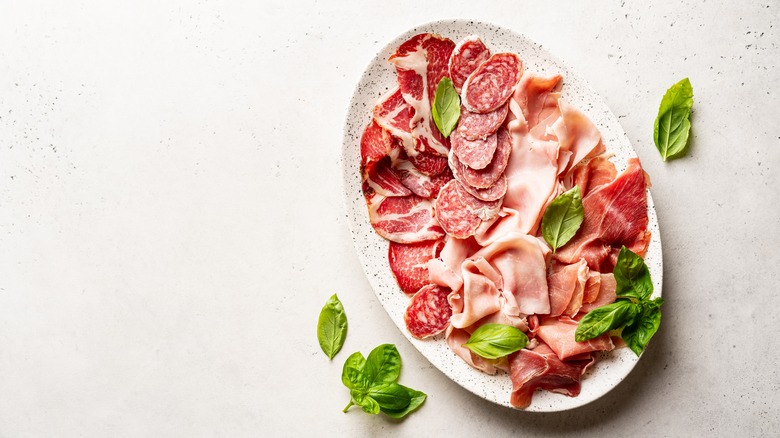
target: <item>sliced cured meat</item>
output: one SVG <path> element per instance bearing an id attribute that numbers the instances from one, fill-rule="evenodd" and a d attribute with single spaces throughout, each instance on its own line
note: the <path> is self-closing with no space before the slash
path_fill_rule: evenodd
<path id="1" fill-rule="evenodd" d="M 601 155 L 591 159 L 585 160 L 576 165 L 564 176 L 563 181 L 566 191 L 577 185 L 580 187 L 582 196 L 585 196 L 597 188 L 613 181 L 617 175 L 617 171 L 613 163 L 609 161 L 607 157 Z"/>
<path id="2" fill-rule="evenodd" d="M 583 259 L 579 262 L 574 264 L 561 266 L 554 269 L 547 278 L 549 292 L 551 305 L 550 316 L 559 316 L 563 314 L 573 317 L 578 312 L 583 300 L 585 285 L 588 279 L 588 270 L 586 262 Z"/>
<path id="3" fill-rule="evenodd" d="M 509 356 L 510 375 L 513 387 L 510 402 L 514 407 L 521 408 L 528 407 L 531 403 L 534 392 L 539 389 L 547 390 L 573 397 L 579 395 L 581 377 L 594 361 L 592 357 L 588 357 L 581 360 L 561 361 L 547 345 L 542 343 L 532 350 L 523 349 Z"/>
<path id="4" fill-rule="evenodd" d="M 556 75 L 548 78 L 537 76 L 529 72 L 525 72 L 522 77 L 514 93 L 514 100 L 517 101 L 522 109 L 523 116 L 530 130 L 535 127 L 542 121 L 555 114 L 556 116 L 553 120 L 557 119 L 559 93 L 553 92 L 558 86 L 561 80 L 561 75 Z"/>
<path id="5" fill-rule="evenodd" d="M 389 264 L 394 275 L 402 291 L 408 294 L 414 294 L 421 288 L 430 283 L 427 266 L 428 261 L 438 256 L 444 244 L 440 239 L 435 241 L 428 241 L 410 244 L 402 244 L 390 242 L 388 253 Z"/>
<path id="6" fill-rule="evenodd" d="M 453 352 L 471 366 L 490 375 L 494 375 L 497 371 L 496 362 L 492 360 L 485 359 L 475 354 L 469 349 L 463 346 L 469 339 L 472 334 L 463 329 L 456 328 L 451 325 L 447 328 L 446 335 L 446 341 Z"/>
<path id="7" fill-rule="evenodd" d="M 583 297 L 583 306 L 593 302 L 597 299 L 601 285 L 601 278 L 602 274 L 598 272 L 593 271 L 589 271 L 589 275 L 585 287 Z"/>
<path id="8" fill-rule="evenodd" d="M 444 232 L 433 215 L 433 204 L 431 200 L 412 195 L 400 197 L 387 197 L 377 193 L 368 185 L 364 183 L 364 194 L 366 198 L 370 222 L 377 233 L 385 239 L 399 243 L 411 243 L 439 239 L 444 236 Z"/>
<path id="9" fill-rule="evenodd" d="M 477 35 L 473 35 L 464 39 L 457 44 L 452 52 L 449 62 L 449 75 L 457 92 L 461 93 L 461 88 L 469 76 L 476 68 L 490 57 L 490 51 Z"/>
<path id="10" fill-rule="evenodd" d="M 583 315 L 584 314 L 596 308 L 615 302 L 616 298 L 616 282 L 613 274 L 595 274 L 598 275 L 599 280 L 593 282 L 598 284 L 598 291 L 591 301 L 581 306 L 580 311 Z"/>
<path id="11" fill-rule="evenodd" d="M 590 269 L 602 272 L 611 272 L 615 264 L 610 256 L 613 251 L 625 246 L 639 255 L 643 255 L 649 242 L 646 189 L 647 185 L 646 176 L 638 159 L 634 158 L 629 160 L 627 169 L 612 182 L 593 191 L 583 198 L 584 219 L 578 234 L 555 254 L 555 258 L 564 263 L 571 263 L 582 258 L 586 260 Z"/>
<path id="12" fill-rule="evenodd" d="M 461 266 L 464 261 L 473 254 L 477 252 L 481 247 L 473 238 L 461 239 L 450 237 L 446 241 L 444 247 L 441 252 L 439 259 L 434 259 L 428 262 L 429 277 L 432 282 L 443 286 L 447 286 L 456 291 L 460 289 L 463 283 L 461 272 Z"/>
<path id="13" fill-rule="evenodd" d="M 493 156 L 498 144 L 497 135 L 492 134 L 483 139 L 468 140 L 463 137 L 456 131 L 450 135 L 451 146 L 451 150 L 461 163 L 472 169 L 478 170 L 483 169 L 492 161 Z"/>
<path id="14" fill-rule="evenodd" d="M 469 111 L 483 113 L 494 111 L 504 104 L 511 95 L 522 74 L 522 62 L 515 53 L 498 53 L 492 55 L 489 59 L 480 65 L 469 77 L 463 87 L 461 94 L 461 102 Z"/>
<path id="15" fill-rule="evenodd" d="M 485 201 L 496 201 L 501 199 L 505 195 L 507 188 L 507 181 L 505 175 L 502 174 L 498 181 L 493 185 L 484 189 L 475 188 L 464 184 L 464 189 L 478 199 Z"/>
<path id="16" fill-rule="evenodd" d="M 414 115 L 414 110 L 404 99 L 399 88 L 395 88 L 380 98 L 375 106 L 373 110 L 374 119 L 377 124 L 388 131 L 393 136 L 399 139 L 404 150 L 408 154 L 416 154 L 414 147 L 414 141 L 411 134 L 410 124 Z"/>
<path id="17" fill-rule="evenodd" d="M 456 179 L 460 180 L 465 185 L 470 186 L 476 189 L 487 189 L 499 182 L 508 165 L 512 151 L 512 141 L 507 129 L 500 129 L 496 135 L 497 141 L 497 145 L 496 150 L 489 165 L 480 170 L 476 170 L 464 165 L 454 155 L 453 150 L 450 154 L 449 164 Z M 490 192 L 494 194 L 500 193 L 496 199 L 504 194 L 507 190 L 500 187 Z M 481 200 L 484 197 L 478 196 Z M 484 194 L 485 198 L 489 195 Z"/>
<path id="18" fill-rule="evenodd" d="M 389 156 L 385 156 L 381 160 L 373 162 L 369 162 L 364 169 L 364 180 L 376 193 L 386 196 L 405 196 L 413 194 L 402 182 L 395 170 L 391 166 L 391 160 Z"/>
<path id="19" fill-rule="evenodd" d="M 457 328 L 466 328 L 483 318 L 500 310 L 502 306 L 501 299 L 501 293 L 499 289 L 502 285 L 500 274 L 487 262 L 482 257 L 477 260 L 465 260 L 462 266 L 463 286 L 461 291 L 454 292 L 447 298 L 453 310 L 451 324 Z"/>
<path id="20" fill-rule="evenodd" d="M 446 156 L 442 156 L 421 152 L 415 155 L 409 155 L 409 159 L 419 171 L 430 176 L 434 176 L 442 174 L 448 166 L 448 160 Z"/>
<path id="21" fill-rule="evenodd" d="M 546 274 L 546 248 L 542 247 L 537 239 L 531 236 L 515 232 L 510 232 L 496 240 L 476 253 L 473 257 L 483 257 L 493 265 L 500 272 L 503 279 L 503 290 L 512 294 L 506 297 L 515 301 L 509 305 L 516 309 L 515 314 L 550 314 L 550 304 Z"/>
<path id="22" fill-rule="evenodd" d="M 448 327 L 452 311 L 447 300 L 447 296 L 451 291 L 447 288 L 431 284 L 423 287 L 412 297 L 404 315 L 404 320 L 408 329 L 410 334 L 418 339 L 422 339 L 436 335 L 444 331 Z"/>
<path id="23" fill-rule="evenodd" d="M 570 358 L 575 357 L 584 353 L 589 353 L 595 351 L 608 351 L 613 349 L 614 345 L 607 333 L 587 341 L 581 342 L 575 342 L 575 333 L 578 322 L 568 317 L 564 316 L 559 318 L 549 317 L 541 318 L 540 323 L 536 330 L 536 336 L 541 339 L 554 351 L 558 358 L 564 361 Z"/>
<path id="24" fill-rule="evenodd" d="M 437 197 L 440 190 L 446 183 L 453 179 L 453 175 L 449 169 L 445 169 L 441 174 L 434 176 L 429 176 L 421 172 L 408 160 L 399 160 L 398 164 L 395 169 L 403 185 L 416 195 L 425 198 L 433 198 Z"/>
<path id="25" fill-rule="evenodd" d="M 414 143 L 415 151 L 446 156 L 448 149 L 447 141 L 437 129 L 431 115 L 431 107 L 436 87 L 441 79 L 448 75 L 448 65 L 450 56 L 455 45 L 451 40 L 429 33 L 422 33 L 414 36 L 405 42 L 389 57 L 389 61 L 396 67 L 400 89 L 404 99 L 411 107 L 414 113 L 409 125 Z M 417 153 L 407 151 L 410 157 Z"/>
<path id="26" fill-rule="evenodd" d="M 600 132 L 588 117 L 577 108 L 560 99 L 558 105 L 562 116 L 551 126 L 559 141 L 560 150 L 568 152 L 568 159 L 559 161 L 559 173 L 563 173 L 586 158 L 595 156 L 605 151 L 601 138 Z"/>
<path id="27" fill-rule="evenodd" d="M 390 153 L 392 146 L 392 137 L 385 129 L 380 126 L 373 120 L 367 125 L 362 134 L 360 143 L 361 161 L 361 167 L 369 163 L 379 161 Z"/>
<path id="28" fill-rule="evenodd" d="M 509 109 L 509 104 L 506 103 L 494 111 L 486 113 L 478 113 L 469 111 L 466 107 L 461 106 L 461 114 L 456 131 L 460 135 L 468 140 L 474 140 L 486 137 L 496 132 L 506 119 Z"/>
<path id="29" fill-rule="evenodd" d="M 462 239 L 472 236 L 483 220 L 489 220 L 496 216 L 500 208 L 500 201 L 482 201 L 469 194 L 457 180 L 452 180 L 442 188 L 434 204 L 437 219 L 447 234 L 453 237 Z"/>

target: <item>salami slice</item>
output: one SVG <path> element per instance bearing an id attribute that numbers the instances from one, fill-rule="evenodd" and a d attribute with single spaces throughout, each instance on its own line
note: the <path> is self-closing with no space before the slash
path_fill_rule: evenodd
<path id="1" fill-rule="evenodd" d="M 435 215 L 440 225 L 448 235 L 461 239 L 474 235 L 482 221 L 487 221 L 497 216 L 500 210 L 501 201 L 483 201 L 473 196 L 456 180 L 452 180 L 442 188 L 434 204 Z"/>
<path id="2" fill-rule="evenodd" d="M 463 164 L 452 152 L 450 155 L 449 163 L 455 177 L 465 185 L 480 189 L 485 189 L 490 187 L 497 183 L 503 174 L 507 166 L 512 147 L 511 138 L 506 128 L 501 128 L 497 134 L 497 147 L 490 164 L 483 169 L 477 170 L 470 168 Z"/>
<path id="3" fill-rule="evenodd" d="M 461 163 L 475 170 L 483 169 L 490 164 L 497 147 L 497 134 L 492 134 L 484 139 L 469 140 L 464 138 L 455 130 L 450 137 L 452 147 L 451 150 Z"/>
<path id="4" fill-rule="evenodd" d="M 447 299 L 451 290 L 441 286 L 431 284 L 421 288 L 411 299 L 408 307 L 404 315 L 404 320 L 411 335 L 419 339 L 427 338 L 438 334 L 442 332 L 448 327 L 452 311 Z"/>
<path id="5" fill-rule="evenodd" d="M 513 92 L 513 88 L 518 82 L 523 72 L 522 62 L 515 53 L 498 53 L 493 55 L 472 73 L 464 84 L 461 94 L 462 104 L 466 106 L 469 111 L 481 113 L 487 113 L 497 109 L 506 102 Z"/>
<path id="6" fill-rule="evenodd" d="M 456 91 L 461 92 L 461 89 L 468 77 L 476 68 L 490 57 L 490 51 L 477 35 L 472 35 L 459 42 L 454 48 L 449 60 L 449 73 Z"/>
<path id="7" fill-rule="evenodd" d="M 427 284 L 431 284 L 428 273 L 427 262 L 431 259 L 438 257 L 441 250 L 444 244 L 442 240 L 420 242 L 412 244 L 399 244 L 392 241 L 389 246 L 388 255 L 390 267 L 402 291 L 408 294 L 414 294 L 421 288 Z"/>
<path id="8" fill-rule="evenodd" d="M 486 113 L 478 113 L 472 112 L 463 106 L 461 106 L 461 114 L 456 131 L 460 135 L 468 140 L 475 140 L 480 138 L 484 138 L 496 132 L 506 119 L 509 109 L 509 101 L 494 111 Z"/>
<path id="9" fill-rule="evenodd" d="M 462 184 L 466 191 L 478 199 L 485 201 L 496 201 L 501 199 L 506 193 L 508 186 L 506 175 L 503 173 L 497 182 L 488 188 L 482 189 L 472 187 L 468 185 Z"/>

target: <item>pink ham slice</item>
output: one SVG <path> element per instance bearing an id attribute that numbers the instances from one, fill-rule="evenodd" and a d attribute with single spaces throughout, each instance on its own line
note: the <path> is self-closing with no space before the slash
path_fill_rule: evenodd
<path id="1" fill-rule="evenodd" d="M 421 152 L 446 156 L 448 149 L 447 141 L 437 129 L 431 115 L 431 106 L 437 85 L 441 79 L 449 74 L 448 65 L 450 57 L 455 45 L 451 40 L 429 33 L 422 33 L 414 36 L 405 42 L 389 57 L 389 61 L 396 67 L 400 89 L 404 99 L 413 110 L 414 114 L 409 125 L 414 143 L 414 151 L 406 150 L 410 157 L 415 156 L 417 152 Z"/>
<path id="2" fill-rule="evenodd" d="M 450 294 L 448 300 L 453 310 L 453 315 L 450 322 L 455 328 L 467 328 L 481 319 L 500 310 L 502 306 L 501 297 L 502 280 L 500 275 L 483 257 L 475 260 L 467 260 L 462 264 L 463 286 L 462 290 Z"/>
<path id="3" fill-rule="evenodd" d="M 450 290 L 440 286 L 431 284 L 421 288 L 412 298 L 404 315 L 404 320 L 411 335 L 419 339 L 422 339 L 436 335 L 444 331 L 448 327 L 452 311 L 447 300 Z"/>
<path id="4" fill-rule="evenodd" d="M 452 180 L 441 189 L 434 205 L 437 219 L 447 234 L 456 238 L 463 239 L 473 235 L 479 225 L 485 220 L 489 220 L 497 216 L 500 208 L 500 201 L 482 201 L 469 194 L 457 180 Z"/>
<path id="5" fill-rule="evenodd" d="M 608 334 L 605 334 L 590 340 L 583 342 L 575 342 L 575 333 L 578 322 L 568 317 L 564 316 L 559 318 L 549 317 L 541 318 L 539 326 L 536 329 L 536 336 L 542 340 L 554 351 L 558 358 L 564 361 L 571 357 L 575 357 L 584 353 L 588 353 L 596 351 L 607 351 L 611 350 L 615 347 Z"/>
<path id="6" fill-rule="evenodd" d="M 450 154 L 449 163 L 455 177 L 465 185 L 478 189 L 486 189 L 490 188 L 500 181 L 508 165 L 512 151 L 512 140 L 507 130 L 502 128 L 498 132 L 496 136 L 497 140 L 497 146 L 490 163 L 484 169 L 478 170 L 473 169 L 463 164 L 458 158 L 454 156 L 454 147 Z M 501 186 L 491 192 L 497 199 L 505 194 L 506 190 L 506 184 L 503 189 Z"/>
<path id="7" fill-rule="evenodd" d="M 559 162 L 559 173 L 563 173 L 586 158 L 595 156 L 605 151 L 599 131 L 589 118 L 577 108 L 560 99 L 558 105 L 562 116 L 553 124 L 552 128 L 559 141 L 561 154 Z"/>
<path id="8" fill-rule="evenodd" d="M 463 85 L 471 73 L 480 65 L 490 57 L 490 51 L 477 35 L 473 35 L 464 39 L 457 44 L 453 50 L 449 60 L 449 75 L 457 92 L 460 93 Z"/>
<path id="9" fill-rule="evenodd" d="M 637 158 L 629 159 L 628 168 L 613 181 L 591 192 L 583 198 L 584 221 L 576 236 L 555 254 L 555 259 L 565 263 L 572 263 L 582 257 L 586 260 L 590 269 L 602 272 L 611 272 L 614 266 L 614 261 L 611 256 L 613 251 L 617 252 L 624 245 L 639 255 L 644 255 L 649 241 L 646 189 L 647 185 L 646 176 Z"/>
<path id="10" fill-rule="evenodd" d="M 565 362 L 561 361 L 547 345 L 542 343 L 532 350 L 524 349 L 511 355 L 509 364 L 511 381 L 513 387 L 510 402 L 514 407 L 523 408 L 530 406 L 534 392 L 539 389 L 560 393 L 572 397 L 577 396 L 580 392 L 580 385 L 581 377 L 593 362 L 593 358 L 589 357 L 582 360 L 574 360 Z"/>
<path id="11" fill-rule="evenodd" d="M 380 161 L 370 162 L 365 166 L 364 173 L 364 182 L 376 192 L 381 195 L 390 197 L 411 195 L 412 193 L 402 182 L 397 173 L 391 166 L 391 160 L 389 156 L 385 156 Z"/>
<path id="12" fill-rule="evenodd" d="M 509 109 L 509 104 L 507 102 L 496 110 L 488 113 L 478 113 L 472 112 L 463 106 L 461 106 L 461 114 L 456 131 L 457 134 L 468 140 L 472 140 L 483 139 L 496 132 L 506 119 Z"/>
<path id="13" fill-rule="evenodd" d="M 378 194 L 368 185 L 364 184 L 363 189 L 367 204 L 370 222 L 378 234 L 388 240 L 399 243 L 413 243 L 428 240 L 435 240 L 444 237 L 444 232 L 433 215 L 433 204 L 430 200 L 413 195 L 398 197 L 388 197 Z"/>
<path id="14" fill-rule="evenodd" d="M 390 267 L 402 291 L 408 294 L 414 294 L 421 288 L 430 283 L 427 266 L 428 261 L 437 257 L 443 246 L 443 241 L 437 240 L 435 241 L 428 241 L 410 244 L 401 244 L 390 241 L 388 256 Z"/>
<path id="15" fill-rule="evenodd" d="M 463 137 L 456 131 L 450 135 L 451 146 L 451 150 L 462 164 L 472 169 L 479 170 L 485 168 L 492 160 L 498 144 L 497 136 L 495 133 L 490 135 L 483 139 L 469 140 Z"/>
<path id="16" fill-rule="evenodd" d="M 576 315 L 582 305 L 585 287 L 588 280 L 588 269 L 587 264 L 583 259 L 577 263 L 563 266 L 555 267 L 547 278 L 551 305 L 550 315 L 555 316 L 566 315 L 572 317 Z"/>
<path id="17" fill-rule="evenodd" d="M 489 59 L 480 65 L 469 77 L 463 87 L 461 94 L 462 104 L 470 111 L 480 113 L 487 113 L 495 110 L 504 104 L 511 95 L 522 74 L 523 67 L 520 59 L 515 53 L 498 53 L 492 55 Z"/>
<path id="18" fill-rule="evenodd" d="M 557 113 L 558 113 L 558 103 L 559 93 L 553 91 L 559 86 L 561 79 L 561 75 L 556 75 L 548 78 L 537 76 L 529 72 L 523 74 L 514 95 L 514 99 L 519 104 L 522 109 L 524 118 L 528 125 L 529 129 L 536 127 L 542 121 Z"/>
<path id="19" fill-rule="evenodd" d="M 466 259 L 478 251 L 481 247 L 473 238 L 463 239 L 459 239 L 452 237 L 448 237 L 438 259 L 433 259 L 428 262 L 429 277 L 432 282 L 439 285 L 446 286 L 455 291 L 459 290 L 462 287 L 463 281 L 461 273 L 461 265 Z"/>

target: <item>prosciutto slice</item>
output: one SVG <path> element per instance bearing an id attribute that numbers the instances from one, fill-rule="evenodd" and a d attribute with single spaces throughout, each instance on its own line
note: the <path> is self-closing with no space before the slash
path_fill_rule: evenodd
<path id="1" fill-rule="evenodd" d="M 414 36 L 402 44 L 388 60 L 396 67 L 399 86 L 402 96 L 412 109 L 414 114 L 409 124 L 414 142 L 414 147 L 412 151 L 406 150 L 410 157 L 415 156 L 419 152 L 446 156 L 449 148 L 446 140 L 437 129 L 431 115 L 431 106 L 437 85 L 441 79 L 449 74 L 449 60 L 455 45 L 451 40 L 429 33 L 422 33 Z"/>
<path id="2" fill-rule="evenodd" d="M 577 263 L 563 266 L 556 269 L 547 277 L 551 306 L 550 315 L 555 316 L 565 315 L 573 317 L 577 314 L 582 304 L 589 271 L 585 260 L 581 260 Z"/>
<path id="3" fill-rule="evenodd" d="M 612 273 L 606 274 L 595 273 L 597 276 L 598 280 L 592 280 L 589 278 L 589 283 L 593 282 L 596 286 L 597 289 L 591 301 L 586 302 L 580 309 L 581 314 L 585 314 L 596 308 L 615 302 L 616 298 L 616 282 Z"/>
<path id="4" fill-rule="evenodd" d="M 440 239 L 444 236 L 444 232 L 433 215 L 433 205 L 430 200 L 413 195 L 398 197 L 388 197 L 377 193 L 369 186 L 364 184 L 364 193 L 367 203 L 370 222 L 378 234 L 388 240 L 399 243 L 411 243 L 423 241 Z"/>
<path id="5" fill-rule="evenodd" d="M 394 275 L 402 291 L 407 294 L 414 294 L 421 288 L 430 283 L 427 265 L 428 261 L 437 257 L 443 246 L 443 241 L 438 240 L 434 241 L 427 241 L 410 244 L 402 244 L 390 242 L 388 253 L 389 264 Z"/>
<path id="6" fill-rule="evenodd" d="M 554 351 L 558 358 L 564 361 L 571 357 L 575 357 L 584 353 L 589 353 L 595 351 L 607 351 L 611 350 L 615 347 L 607 333 L 593 339 L 583 342 L 575 342 L 575 333 L 578 322 L 568 317 L 564 316 L 559 318 L 547 317 L 541 319 L 539 325 L 536 329 L 536 336 L 542 340 Z"/>
<path id="7" fill-rule="evenodd" d="M 581 228 L 574 238 L 556 253 L 555 258 L 564 263 L 572 263 L 582 257 L 586 260 L 590 269 L 602 272 L 611 272 L 614 266 L 614 262 L 611 252 L 616 252 L 624 245 L 637 254 L 644 255 L 651 235 L 647 230 L 648 223 L 646 189 L 647 185 L 646 176 L 637 158 L 629 159 L 628 168 L 613 181 L 591 192 L 583 198 L 584 219 Z"/>
<path id="8" fill-rule="evenodd" d="M 561 151 L 567 152 L 559 162 L 559 173 L 562 173 L 574 166 L 587 157 L 591 157 L 600 154 L 605 150 L 601 140 L 601 136 L 598 130 L 588 117 L 577 108 L 560 99 L 558 105 L 562 116 L 553 124 L 552 128 L 559 141 Z"/>
<path id="9" fill-rule="evenodd" d="M 510 402 L 514 407 L 521 408 L 527 407 L 531 404 L 533 395 L 536 390 L 541 389 L 559 393 L 572 397 L 577 396 L 581 388 L 580 383 L 581 377 L 594 361 L 591 356 L 581 360 L 561 361 L 545 343 L 540 343 L 534 350 L 524 349 L 512 354 L 509 361 L 510 375 L 513 387 Z"/>
<path id="10" fill-rule="evenodd" d="M 609 161 L 608 156 L 600 155 L 595 157 L 581 162 L 575 166 L 564 176 L 563 183 L 566 190 L 572 189 L 577 184 L 580 188 L 582 196 L 585 196 L 597 188 L 613 181 L 617 175 L 617 171 L 613 163 Z"/>

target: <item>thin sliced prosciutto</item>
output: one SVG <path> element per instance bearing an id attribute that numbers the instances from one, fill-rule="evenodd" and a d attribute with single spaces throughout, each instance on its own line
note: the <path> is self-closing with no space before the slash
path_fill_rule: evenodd
<path id="1" fill-rule="evenodd" d="M 572 168 L 563 178 L 563 183 L 566 191 L 577 185 L 580 187 L 582 197 L 599 187 L 608 184 L 614 180 L 617 175 L 617 171 L 614 164 L 609 161 L 608 157 L 601 155 L 583 161 Z"/>
<path id="2" fill-rule="evenodd" d="M 531 404 L 534 392 L 540 389 L 560 393 L 572 397 L 577 396 L 580 392 L 580 385 L 581 377 L 594 361 L 592 357 L 588 357 L 581 360 L 561 361 L 551 349 L 545 343 L 540 343 L 534 350 L 523 349 L 509 356 L 510 375 L 513 387 L 510 402 L 514 407 L 521 408 L 527 407 Z"/>
<path id="3" fill-rule="evenodd" d="M 536 336 L 545 342 L 555 353 L 562 361 L 586 353 L 597 351 L 607 351 L 611 350 L 615 347 L 607 333 L 600 336 L 584 342 L 575 342 L 575 332 L 579 321 L 564 316 L 559 318 L 547 317 L 541 319 L 539 325 L 536 329 Z"/>
<path id="4" fill-rule="evenodd" d="M 604 152 L 604 146 L 601 142 L 601 136 L 599 131 L 588 117 L 577 108 L 560 99 L 558 105 L 562 116 L 553 124 L 552 128 L 559 141 L 559 149 L 567 153 L 561 155 L 559 162 L 559 173 L 562 173 L 574 166 L 587 157 L 592 157 Z"/>
<path id="5" fill-rule="evenodd" d="M 576 315 L 582 305 L 586 283 L 587 283 L 589 271 L 585 260 L 580 260 L 578 263 L 556 267 L 547 278 L 551 305 L 550 316 L 554 316 L 566 315 L 572 317 Z"/>
<path id="6" fill-rule="evenodd" d="M 437 240 L 408 244 L 390 243 L 388 253 L 388 258 L 391 269 L 402 291 L 408 294 L 414 294 L 421 288 L 430 283 L 427 265 L 428 261 L 438 256 L 443 246 L 443 241 Z"/>

